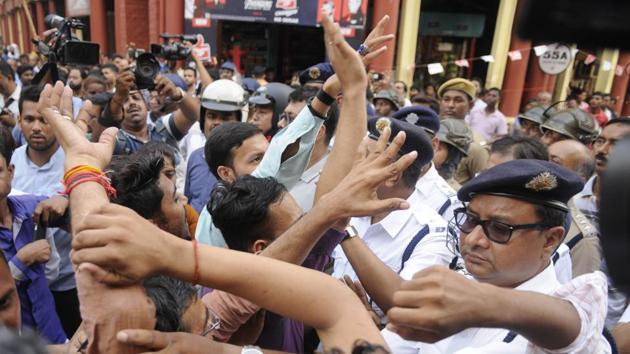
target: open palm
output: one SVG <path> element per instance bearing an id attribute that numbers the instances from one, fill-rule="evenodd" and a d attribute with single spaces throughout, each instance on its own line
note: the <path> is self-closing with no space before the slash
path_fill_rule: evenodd
<path id="1" fill-rule="evenodd" d="M 63 83 L 59 81 L 53 86 L 47 83 L 42 92 L 38 104 L 38 110 L 54 130 L 56 137 L 63 149 L 66 156 L 65 165 L 66 170 L 78 165 L 89 165 L 103 169 L 108 165 L 111 159 L 114 147 L 117 128 L 109 128 L 102 133 L 98 143 L 93 143 L 89 142 L 84 133 L 72 120 L 72 90 L 68 87 L 64 87 Z"/>

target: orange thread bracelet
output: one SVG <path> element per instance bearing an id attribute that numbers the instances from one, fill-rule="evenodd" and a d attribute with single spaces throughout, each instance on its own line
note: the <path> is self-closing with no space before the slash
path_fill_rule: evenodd
<path id="1" fill-rule="evenodd" d="M 199 283 L 200 274 L 199 270 L 198 253 L 198 244 L 196 240 L 192 240 L 193 244 L 194 262 L 193 284 L 196 285 Z"/>

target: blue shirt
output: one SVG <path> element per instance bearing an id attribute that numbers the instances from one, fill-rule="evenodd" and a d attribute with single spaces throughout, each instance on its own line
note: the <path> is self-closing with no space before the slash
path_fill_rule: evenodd
<path id="1" fill-rule="evenodd" d="M 45 165 L 38 166 L 31 161 L 27 154 L 27 145 L 24 145 L 15 150 L 10 163 L 15 166 L 14 177 L 12 183 L 12 187 L 29 194 L 40 195 L 48 197 L 56 195 L 66 190 L 63 184 L 64 164 L 65 155 L 63 150 L 60 146 Z M 54 235 L 55 245 L 60 256 L 59 275 L 49 286 L 54 291 L 64 291 L 76 288 L 76 282 L 74 276 L 74 271 L 69 256 L 71 249 L 71 235 L 62 229 L 52 228 Z"/>
<path id="2" fill-rule="evenodd" d="M 0 248 L 10 264 L 18 268 L 22 279 L 15 282 L 20 300 L 22 326 L 33 329 L 53 344 L 61 344 L 66 342 L 67 338 L 55 309 L 55 303 L 49 288 L 45 273 L 45 266 L 41 263 L 34 263 L 28 266 L 22 263 L 17 256 L 17 252 L 26 245 L 34 241 L 34 226 L 32 215 L 38 203 L 46 198 L 30 195 L 7 197 L 8 204 L 13 216 L 12 230 L 0 227 Z"/>
<path id="3" fill-rule="evenodd" d="M 175 151 L 179 151 L 178 141 L 182 139 L 184 135 L 175 126 L 173 113 L 160 118 L 153 124 L 148 124 L 149 141 L 158 141 L 162 141 L 173 147 Z M 120 129 L 117 134 L 114 152 L 115 155 L 129 155 L 139 150 L 141 146 L 148 142 L 148 141 L 142 141 L 132 134 L 122 129 Z"/>
<path id="4" fill-rule="evenodd" d="M 188 160 L 184 193 L 189 202 L 198 213 L 204 208 L 210 199 L 210 194 L 212 190 L 217 182 L 217 180 L 213 173 L 211 173 L 205 159 L 205 153 L 203 147 L 192 152 Z"/>

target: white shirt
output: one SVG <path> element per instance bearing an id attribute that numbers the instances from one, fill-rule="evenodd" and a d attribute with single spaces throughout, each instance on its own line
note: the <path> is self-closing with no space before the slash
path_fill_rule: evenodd
<path id="1" fill-rule="evenodd" d="M 626 323 L 630 322 L 630 306 L 628 306 L 622 315 L 619 321 L 619 323 Z"/>
<path id="2" fill-rule="evenodd" d="M 601 334 L 603 329 L 606 310 L 606 279 L 602 272 L 589 273 L 573 279 L 570 283 L 561 286 L 557 279 L 551 262 L 548 267 L 536 276 L 517 287 L 516 290 L 537 292 L 547 294 L 561 298 L 571 302 L 577 310 L 581 323 L 581 330 L 573 343 L 566 347 L 556 350 L 549 350 L 538 347 L 529 342 L 522 336 L 518 335 L 511 341 L 504 341 L 510 332 L 506 329 L 494 328 L 469 328 L 454 335 L 432 344 L 407 341 L 385 328 L 382 333 L 393 353 L 399 354 L 434 354 L 438 353 L 451 354 L 490 354 L 525 353 L 531 354 L 548 353 L 557 354 L 564 353 L 611 353 L 610 346 Z"/>
<path id="3" fill-rule="evenodd" d="M 433 265 L 441 265 L 448 266 L 454 256 L 447 246 L 447 224 L 435 211 L 423 203 L 419 194 L 415 192 L 407 199 L 411 207 L 406 210 L 400 210 L 392 212 L 379 222 L 371 225 L 371 217 L 352 218 L 350 224 L 355 227 L 364 242 L 378 258 L 394 271 L 399 273 L 403 279 L 411 279 L 415 273 Z M 332 276 L 338 278 L 348 275 L 354 280 L 359 279 L 342 249 L 340 245 L 333 250 L 334 268 Z M 426 225 L 429 231 L 414 248 L 409 258 L 401 269 L 403 254 L 413 239 Z M 376 307 L 377 313 L 383 314 Z"/>
<path id="4" fill-rule="evenodd" d="M 309 211 L 313 208 L 315 194 L 321 171 L 325 165 L 328 157 L 327 153 L 322 159 L 303 172 L 300 178 L 295 185 L 290 191 L 291 194 L 305 213 Z"/>
<path id="5" fill-rule="evenodd" d="M 463 206 L 457 197 L 456 191 L 439 175 L 435 166 L 431 162 L 431 166 L 425 174 L 418 179 L 415 186 L 416 190 L 420 195 L 424 203 L 433 209 L 439 214 L 448 222 L 452 219 L 454 210 Z"/>
<path id="6" fill-rule="evenodd" d="M 21 94 L 21 90 L 23 88 L 19 85 L 16 85 L 15 89 L 9 97 L 2 97 L 1 107 L 4 107 L 9 100 L 12 99 L 12 101 L 7 107 L 8 110 L 12 113 L 13 117 L 16 121 L 19 117 L 19 99 Z"/>

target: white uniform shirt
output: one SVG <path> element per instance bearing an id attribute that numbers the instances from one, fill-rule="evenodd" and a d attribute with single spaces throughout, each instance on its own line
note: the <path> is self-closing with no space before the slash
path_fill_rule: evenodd
<path id="1" fill-rule="evenodd" d="M 371 217 L 352 218 L 350 224 L 355 227 L 364 242 L 376 256 L 395 272 L 399 272 L 401 277 L 405 279 L 411 279 L 416 272 L 433 265 L 441 265 L 448 266 L 454 256 L 447 246 L 446 223 L 437 213 L 422 202 L 418 193 L 414 192 L 407 200 L 411 207 L 406 210 L 400 210 L 392 212 L 379 222 L 371 225 Z M 334 267 L 332 277 L 340 278 L 347 274 L 354 280 L 359 279 L 342 249 L 340 245 L 333 251 Z M 415 247 L 409 246 L 414 238 L 426 225 L 428 228 L 428 232 Z M 408 247 L 412 247 L 413 251 L 401 270 L 403 254 Z M 383 318 L 383 313 L 374 305 L 375 310 Z"/>
<path id="2" fill-rule="evenodd" d="M 328 157 L 327 153 L 322 159 L 303 172 L 300 178 L 295 185 L 289 192 L 293 196 L 304 212 L 310 211 L 313 207 L 315 194 L 321 171 L 325 165 Z"/>
<path id="3" fill-rule="evenodd" d="M 522 336 L 518 335 L 509 340 L 515 333 L 506 329 L 494 328 L 471 328 L 467 329 L 433 344 L 407 341 L 385 328 L 382 333 L 393 353 L 400 354 L 434 354 L 438 353 L 461 354 L 493 354 L 526 353 L 530 354 L 549 353 L 555 354 L 566 353 L 610 353 L 611 349 L 608 343 L 602 335 L 606 310 L 606 279 L 602 272 L 589 273 L 576 278 L 569 283 L 561 286 L 556 277 L 554 268 L 552 263 L 536 276 L 517 287 L 515 290 L 530 291 L 552 295 L 570 301 L 577 310 L 581 323 L 581 330 L 573 343 L 566 347 L 556 350 L 548 350 L 534 346 Z"/>
<path id="4" fill-rule="evenodd" d="M 445 221 L 449 222 L 453 217 L 453 211 L 458 208 L 463 207 L 462 203 L 458 200 L 456 191 L 438 174 L 437 170 L 432 163 L 430 168 L 424 175 L 420 177 L 416 183 L 416 190 L 420 195 L 424 203 L 433 209 L 442 216 Z"/>

